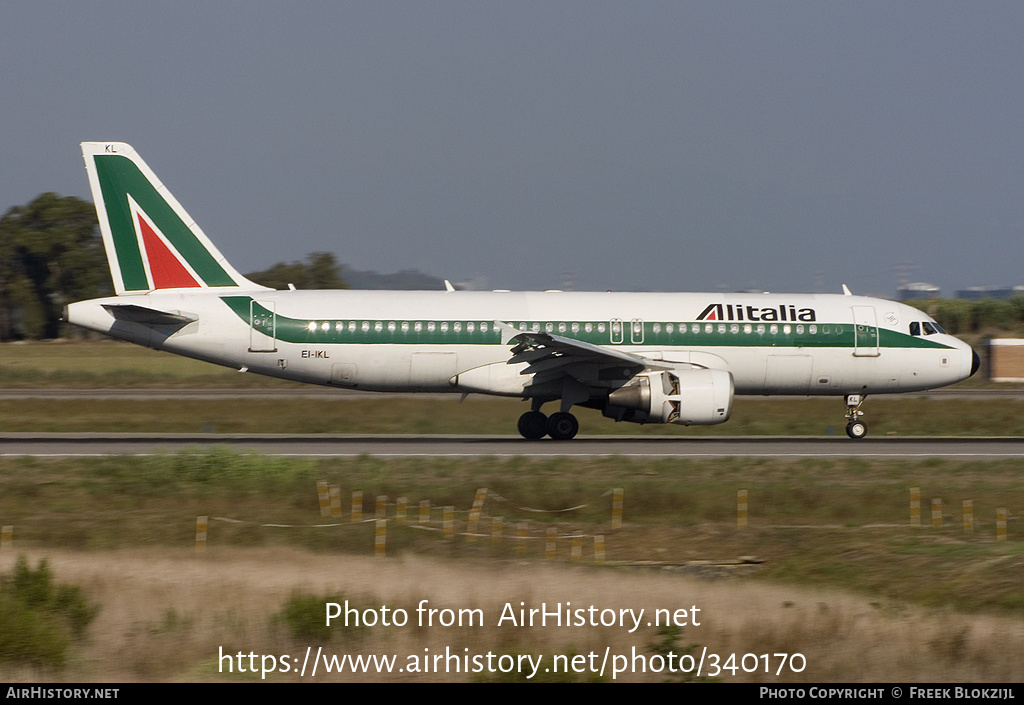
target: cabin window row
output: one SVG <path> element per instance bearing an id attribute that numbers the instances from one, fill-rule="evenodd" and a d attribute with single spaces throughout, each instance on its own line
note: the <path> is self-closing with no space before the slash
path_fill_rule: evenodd
<path id="1" fill-rule="evenodd" d="M 386 328 L 387 332 L 412 332 L 447 332 L 451 330 L 455 332 L 460 332 L 464 329 L 468 332 L 488 332 L 490 328 L 489 322 L 459 321 L 450 322 L 444 321 L 404 321 L 400 322 L 392 321 L 362 321 L 338 321 L 333 323 L 334 332 L 371 332 L 383 332 Z M 332 328 L 332 323 L 328 321 L 311 321 L 305 326 L 309 332 L 323 331 L 328 333 Z"/>
<path id="2" fill-rule="evenodd" d="M 334 321 L 322 321 L 312 320 L 305 326 L 310 333 L 319 331 L 354 332 L 419 332 L 487 332 L 491 330 L 489 322 L 461 321 Z M 655 335 L 664 331 L 669 334 L 677 333 L 734 334 L 778 334 L 791 335 L 818 334 L 818 326 L 813 324 L 806 327 L 802 324 L 760 324 L 691 323 L 652 323 L 651 330 Z M 521 322 L 517 324 L 513 322 L 511 326 L 521 331 L 571 333 L 604 333 L 609 329 L 604 322 L 561 322 L 557 323 Z M 642 334 L 644 327 L 643 321 L 628 322 L 612 321 L 610 327 L 613 336 L 621 335 L 624 329 L 631 329 L 634 334 Z M 829 326 L 822 326 L 823 334 L 830 334 Z M 842 334 L 842 326 L 835 326 L 835 334 Z"/>

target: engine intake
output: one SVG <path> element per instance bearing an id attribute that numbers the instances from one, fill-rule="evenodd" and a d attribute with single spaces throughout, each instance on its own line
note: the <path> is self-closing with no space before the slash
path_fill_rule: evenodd
<path id="1" fill-rule="evenodd" d="M 733 375 L 726 370 L 695 368 L 675 368 L 667 371 L 643 373 L 633 378 L 629 383 L 610 393 L 602 414 L 618 421 L 626 421 L 640 423 L 673 423 L 683 425 L 711 425 L 725 422 L 730 417 L 734 391 Z"/>

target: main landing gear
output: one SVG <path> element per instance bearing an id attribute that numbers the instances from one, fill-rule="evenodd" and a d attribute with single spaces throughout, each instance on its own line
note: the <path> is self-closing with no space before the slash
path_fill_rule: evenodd
<path id="1" fill-rule="evenodd" d="M 578 433 L 579 424 L 575 416 L 568 412 L 556 412 L 549 417 L 538 410 L 532 410 L 521 415 L 518 422 L 518 430 L 523 437 L 530 440 L 536 440 L 548 435 L 554 440 L 570 440 Z"/>
<path id="2" fill-rule="evenodd" d="M 848 421 L 846 428 L 846 432 L 849 437 L 853 439 L 860 439 L 866 436 L 867 432 L 867 425 L 860 419 L 863 414 L 860 408 L 866 396 L 855 394 L 845 395 L 845 403 L 847 407 L 846 417 Z"/>

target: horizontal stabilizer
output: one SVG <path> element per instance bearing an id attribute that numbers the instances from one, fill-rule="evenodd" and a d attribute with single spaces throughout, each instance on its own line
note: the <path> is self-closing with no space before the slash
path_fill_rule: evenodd
<path id="1" fill-rule="evenodd" d="M 173 311 L 167 312 L 132 304 L 103 304 L 103 308 L 113 315 L 115 319 L 124 321 L 149 325 L 175 325 L 179 327 L 198 320 L 198 316 L 180 311 Z"/>

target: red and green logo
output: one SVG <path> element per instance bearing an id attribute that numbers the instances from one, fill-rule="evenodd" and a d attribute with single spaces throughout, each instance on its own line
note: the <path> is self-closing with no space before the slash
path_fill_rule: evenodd
<path id="1" fill-rule="evenodd" d="M 113 154 L 101 154 L 93 157 L 124 291 L 147 291 L 155 289 L 238 286 L 201 238 L 183 220 L 181 215 L 157 190 L 130 158 Z"/>

